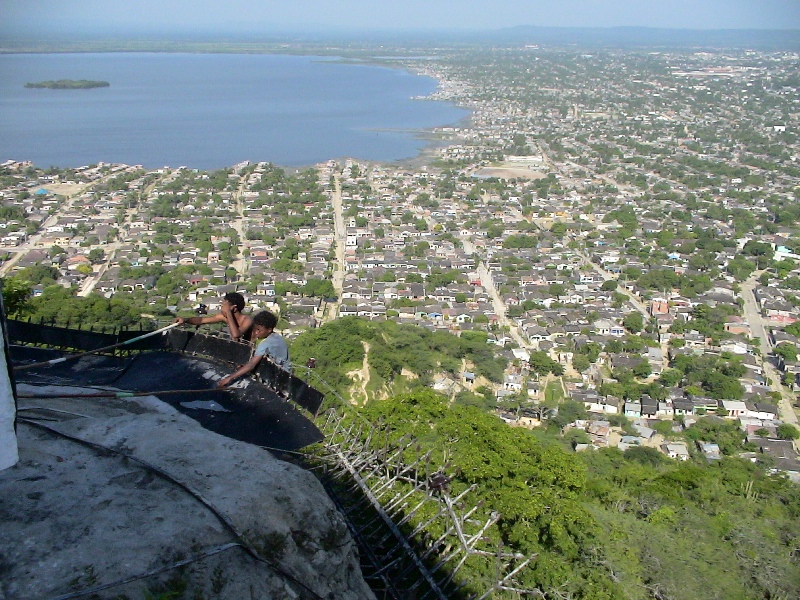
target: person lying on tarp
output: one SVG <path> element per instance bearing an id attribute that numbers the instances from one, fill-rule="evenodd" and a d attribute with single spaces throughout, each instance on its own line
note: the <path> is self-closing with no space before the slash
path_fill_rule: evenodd
<path id="1" fill-rule="evenodd" d="M 239 292 L 229 292 L 222 298 L 220 313 L 210 316 L 176 317 L 175 322 L 183 324 L 200 325 L 215 323 L 226 323 L 228 327 L 231 338 L 237 341 L 251 341 L 253 318 L 242 313 L 245 306 L 245 299 Z"/>
<path id="2" fill-rule="evenodd" d="M 289 353 L 287 344 L 283 337 L 274 331 L 278 319 L 274 314 L 268 311 L 261 311 L 254 316 L 252 329 L 255 348 L 255 352 L 249 362 L 241 366 L 233 373 L 225 377 L 218 382 L 217 387 L 224 387 L 233 381 L 250 373 L 255 370 L 265 356 L 283 370 L 289 371 Z"/>

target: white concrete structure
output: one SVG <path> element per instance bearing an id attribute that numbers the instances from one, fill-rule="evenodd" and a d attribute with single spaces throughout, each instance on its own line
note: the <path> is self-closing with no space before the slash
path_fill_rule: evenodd
<path id="1" fill-rule="evenodd" d="M 15 403 L 8 368 L 4 343 L 0 343 L 0 471 L 17 464 L 19 458 L 16 434 L 14 427 L 15 415 Z"/>

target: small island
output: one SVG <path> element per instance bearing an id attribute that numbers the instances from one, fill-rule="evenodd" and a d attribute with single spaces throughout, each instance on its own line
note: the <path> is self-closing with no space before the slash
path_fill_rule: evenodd
<path id="1" fill-rule="evenodd" d="M 104 81 L 80 80 L 62 79 L 56 81 L 52 80 L 32 83 L 30 82 L 25 84 L 25 88 L 68 89 L 87 89 L 103 87 L 109 87 L 111 83 Z"/>

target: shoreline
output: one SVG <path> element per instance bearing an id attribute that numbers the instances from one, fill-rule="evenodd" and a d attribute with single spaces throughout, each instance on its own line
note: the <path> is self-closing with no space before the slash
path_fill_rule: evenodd
<path id="1" fill-rule="evenodd" d="M 387 131 L 406 135 L 421 143 L 415 154 L 394 159 L 360 157 L 356 154 L 323 157 L 310 163 L 286 164 L 270 160 L 239 157 L 222 165 L 209 167 L 195 167 L 182 160 L 176 161 L 174 166 L 168 159 L 144 168 L 151 170 L 162 168 L 176 169 L 182 166 L 201 171 L 210 172 L 229 168 L 245 160 L 255 163 L 262 162 L 270 163 L 286 170 L 298 171 L 314 167 L 330 160 L 353 160 L 376 164 L 397 165 L 405 168 L 428 166 L 437 159 L 437 150 L 457 142 L 453 139 L 453 133 L 445 133 L 444 129 L 461 130 L 471 128 L 475 110 L 449 100 L 435 97 L 442 91 L 444 82 L 441 78 L 406 63 L 407 58 L 399 57 L 390 61 L 366 57 L 347 56 L 340 48 L 323 50 L 319 48 L 289 48 L 285 47 L 279 48 L 265 48 L 257 53 L 266 55 L 331 58 L 329 62 L 365 65 L 394 70 L 401 70 L 416 77 L 427 78 L 435 84 L 435 89 L 422 96 L 409 96 L 409 101 L 422 100 L 429 102 L 444 103 L 467 113 L 454 122 L 423 128 L 374 128 L 375 132 Z M 1 159 L 19 162 L 31 162 L 41 168 L 53 166 L 60 169 L 72 169 L 100 162 L 118 165 L 141 165 L 149 163 L 141 157 L 136 157 L 133 161 L 123 162 L 107 157 L 79 160 L 75 164 L 63 163 L 49 159 L 40 160 L 42 164 L 28 157 L 17 158 L 16 154 L 10 152 Z M 0 56 L 39 54 L 86 54 L 153 53 L 152 49 L 110 51 L 94 48 L 76 52 L 74 48 L 68 49 L 62 48 L 57 52 L 8 52 L 0 47 Z M 207 49 L 193 54 L 238 54 L 245 55 L 255 53 L 245 51 L 240 47 L 227 51 Z M 186 54 L 186 47 L 162 50 L 161 54 Z M 390 141 L 386 149 L 393 148 Z"/>

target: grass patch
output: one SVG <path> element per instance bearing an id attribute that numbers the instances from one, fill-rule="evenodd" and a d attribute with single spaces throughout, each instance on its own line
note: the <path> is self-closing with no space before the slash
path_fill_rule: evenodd
<path id="1" fill-rule="evenodd" d="M 552 402 L 556 405 L 565 398 L 564 391 L 560 379 L 555 379 L 549 382 L 545 390 L 545 400 L 550 406 Z"/>

